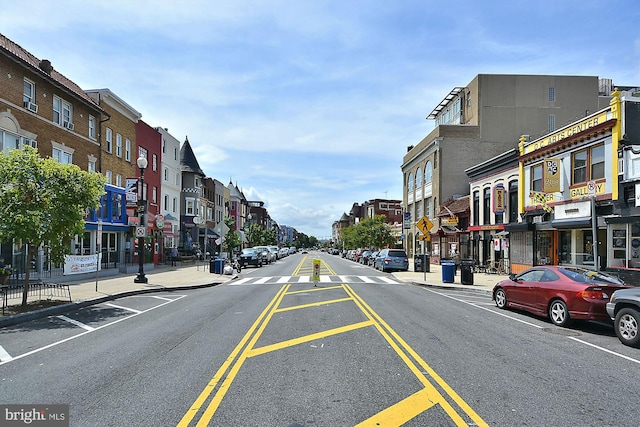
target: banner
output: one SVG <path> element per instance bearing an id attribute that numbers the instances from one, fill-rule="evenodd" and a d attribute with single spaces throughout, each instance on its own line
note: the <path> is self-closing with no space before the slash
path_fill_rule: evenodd
<path id="1" fill-rule="evenodd" d="M 548 193 L 560 192 L 560 159 L 556 158 L 548 158 L 544 160 L 543 175 L 543 192 Z"/>
<path id="2" fill-rule="evenodd" d="M 101 271 L 101 258 L 102 254 L 101 254 L 87 255 L 66 255 L 64 266 L 63 275 L 69 275 Z"/>

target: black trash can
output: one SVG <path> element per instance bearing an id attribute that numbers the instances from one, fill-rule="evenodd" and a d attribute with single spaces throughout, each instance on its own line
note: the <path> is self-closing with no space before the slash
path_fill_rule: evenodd
<path id="1" fill-rule="evenodd" d="M 473 285 L 474 283 L 473 267 L 474 263 L 473 259 L 467 259 L 461 261 L 460 265 L 461 277 L 461 284 L 466 285 Z"/>
<path id="2" fill-rule="evenodd" d="M 430 272 L 430 257 L 424 254 L 414 255 L 414 272 Z"/>

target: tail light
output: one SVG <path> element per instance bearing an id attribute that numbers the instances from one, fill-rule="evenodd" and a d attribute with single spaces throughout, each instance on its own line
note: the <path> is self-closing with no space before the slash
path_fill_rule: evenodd
<path id="1" fill-rule="evenodd" d="M 585 299 L 593 299 L 604 300 L 602 299 L 608 300 L 610 297 L 603 289 L 598 287 L 599 288 L 588 288 L 584 290 L 579 293 L 579 296 Z"/>

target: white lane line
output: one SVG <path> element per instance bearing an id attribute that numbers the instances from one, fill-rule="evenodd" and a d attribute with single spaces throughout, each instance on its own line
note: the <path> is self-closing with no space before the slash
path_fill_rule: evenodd
<path id="1" fill-rule="evenodd" d="M 476 303 L 469 302 L 446 294 L 431 290 L 428 291 L 475 307 L 506 318 L 540 329 L 545 328 L 545 326 L 536 325 L 496 311 L 492 309 L 486 308 L 481 306 Z M 636 363 L 640 364 L 640 360 L 632 358 L 627 356 L 590 343 L 575 337 L 566 337 L 580 343 L 613 355 L 630 361 Z"/>
<path id="2" fill-rule="evenodd" d="M 263 284 L 270 280 L 273 277 L 264 277 L 257 280 L 253 283 L 255 284 Z"/>
<path id="3" fill-rule="evenodd" d="M 369 277 L 365 276 L 357 276 L 359 279 L 366 283 L 375 283 L 375 281 Z"/>
<path id="4" fill-rule="evenodd" d="M 324 283 L 328 283 L 332 282 L 331 277 L 332 276 L 321 275 L 320 278 L 320 282 Z"/>
<path id="5" fill-rule="evenodd" d="M 121 309 L 123 310 L 130 311 L 136 313 L 142 313 L 140 312 L 142 311 L 131 308 L 129 308 L 124 306 L 120 306 L 112 303 L 105 303 L 105 305 L 115 308 Z"/>
<path id="6" fill-rule="evenodd" d="M 292 276 L 281 276 L 277 281 L 277 283 L 286 283 L 290 281 L 291 277 Z"/>
<path id="7" fill-rule="evenodd" d="M 11 357 L 1 345 L 0 347 L 0 362 L 4 362 L 9 361 L 12 359 L 12 355 Z"/>
<path id="8" fill-rule="evenodd" d="M 394 280 L 387 277 L 381 276 L 383 277 L 377 277 L 381 280 L 387 283 L 394 284 L 399 284 L 398 282 Z"/>
<path id="9" fill-rule="evenodd" d="M 230 283 L 230 285 L 240 285 L 245 283 L 251 280 L 253 280 L 253 278 L 249 277 L 248 278 L 244 278 Z"/>
<path id="10" fill-rule="evenodd" d="M 164 297 L 156 296 L 151 295 L 152 298 L 154 298 L 165 301 L 173 301 L 171 300 L 173 299 Z M 135 296 L 138 297 L 140 296 Z"/>
<path id="11" fill-rule="evenodd" d="M 310 276 L 300 276 L 298 282 L 299 283 L 306 282 L 310 282 L 311 280 L 310 281 Z"/>
<path id="12" fill-rule="evenodd" d="M 92 327 L 76 320 L 75 320 L 63 315 L 58 315 L 57 317 L 68 322 L 84 329 L 88 331 L 92 331 L 96 329 Z"/>
<path id="13" fill-rule="evenodd" d="M 345 283 L 349 283 L 349 279 L 348 281 L 349 276 L 338 276 L 341 282 Z"/>
<path id="14" fill-rule="evenodd" d="M 11 359 L 6 361 L 0 359 L 0 365 L 8 363 L 14 360 L 20 359 L 53 347 L 80 337 L 93 332 L 113 325 L 124 321 L 145 313 L 156 309 L 186 297 L 186 295 L 176 295 L 176 299 L 159 304 L 144 311 L 138 314 L 133 314 L 129 316 L 122 317 L 114 321 L 97 327 L 90 331 L 88 330 L 75 335 L 47 345 L 16 356 Z"/>

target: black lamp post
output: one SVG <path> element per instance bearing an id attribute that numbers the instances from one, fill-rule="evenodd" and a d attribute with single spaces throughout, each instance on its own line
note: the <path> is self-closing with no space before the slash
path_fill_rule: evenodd
<path id="1" fill-rule="evenodd" d="M 134 283 L 148 283 L 148 280 L 145 275 L 144 270 L 145 246 L 146 224 L 146 200 L 144 200 L 144 171 L 148 164 L 147 158 L 140 156 L 137 160 L 137 164 L 140 169 L 140 185 L 138 193 L 139 202 L 138 203 L 138 210 L 140 221 L 139 227 L 144 227 L 144 233 L 139 233 L 138 242 L 139 269 L 138 274 L 134 280 Z"/>

